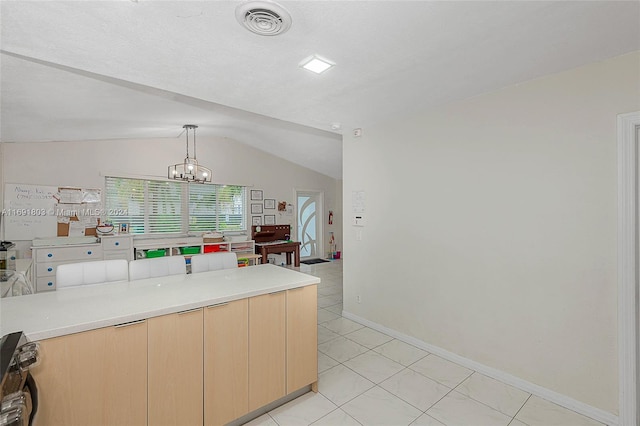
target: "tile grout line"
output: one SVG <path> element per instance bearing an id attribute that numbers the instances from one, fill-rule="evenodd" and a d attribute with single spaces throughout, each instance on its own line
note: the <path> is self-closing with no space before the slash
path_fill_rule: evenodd
<path id="1" fill-rule="evenodd" d="M 515 417 L 501 411 L 487 404 L 461 392 L 456 389 L 476 373 L 481 375 L 482 374 L 472 369 L 472 374 L 467 377 L 461 382 L 453 389 L 460 394 L 468 398 L 485 406 L 490 409 L 507 417 L 511 418 L 509 425 Z M 524 406 L 524 402 L 518 411 Z M 530 393 L 525 403 L 531 395 Z M 498 381 L 500 384 L 505 384 L 499 381 Z"/>
<path id="2" fill-rule="evenodd" d="M 530 394 L 529 395 L 529 396 L 518 410 L 514 415 L 511 422 L 508 424 L 510 424 L 514 421 L 512 420 L 517 420 L 522 423 L 526 425 L 527 424 L 518 419 L 516 419 L 516 417 L 518 414 L 526 404 L 531 398 L 534 395 Z"/>

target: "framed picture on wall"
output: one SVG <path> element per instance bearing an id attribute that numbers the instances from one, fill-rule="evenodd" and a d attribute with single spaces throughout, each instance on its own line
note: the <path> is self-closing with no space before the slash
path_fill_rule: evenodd
<path id="1" fill-rule="evenodd" d="M 129 232 L 129 224 L 127 223 L 121 223 L 119 224 L 119 228 L 118 230 L 119 234 L 128 234 Z"/>
<path id="2" fill-rule="evenodd" d="M 275 225 L 275 215 L 265 215 L 264 218 L 264 224 L 267 225 Z"/>
<path id="3" fill-rule="evenodd" d="M 267 209 L 275 209 L 275 199 L 265 199 L 264 202 L 264 208 Z"/>
<path id="4" fill-rule="evenodd" d="M 262 214 L 263 212 L 263 205 L 259 203 L 252 203 L 251 206 L 251 214 Z"/>
<path id="5" fill-rule="evenodd" d="M 261 190 L 251 190 L 250 193 L 252 202 L 253 201 L 262 201 L 263 199 L 263 191 Z"/>
<path id="6" fill-rule="evenodd" d="M 262 225 L 262 216 L 252 216 L 252 225 L 254 226 L 258 226 Z"/>

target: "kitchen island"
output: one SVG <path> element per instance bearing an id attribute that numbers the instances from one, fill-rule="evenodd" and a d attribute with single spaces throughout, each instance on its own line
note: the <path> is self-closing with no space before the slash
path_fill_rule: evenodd
<path id="1" fill-rule="evenodd" d="M 317 390 L 317 286 L 319 278 L 268 264 L 252 267 L 63 289 L 53 292 L 3 299 L 0 303 L 0 334 L 22 330 L 30 340 L 40 342 L 42 362 L 31 370 L 40 389 L 40 405 L 36 425 L 69 425 L 224 424 L 246 416 L 307 387 Z"/>

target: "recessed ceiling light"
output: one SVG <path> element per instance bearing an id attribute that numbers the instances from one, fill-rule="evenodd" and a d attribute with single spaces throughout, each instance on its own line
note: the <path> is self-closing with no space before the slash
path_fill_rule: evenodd
<path id="1" fill-rule="evenodd" d="M 314 55 L 302 61 L 300 65 L 301 67 L 313 72 L 317 74 L 321 74 L 322 73 L 335 65 L 334 63 L 325 59 L 319 57 Z"/>

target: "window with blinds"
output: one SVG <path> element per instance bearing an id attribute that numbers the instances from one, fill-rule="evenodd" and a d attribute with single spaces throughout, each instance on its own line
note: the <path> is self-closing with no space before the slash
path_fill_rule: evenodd
<path id="1" fill-rule="evenodd" d="M 245 209 L 246 191 L 245 187 L 239 186 L 226 185 L 217 187 L 217 208 L 216 212 L 217 222 L 217 229 L 220 231 L 232 231 L 245 230 Z"/>
<path id="2" fill-rule="evenodd" d="M 245 187 L 241 186 L 225 185 L 189 185 L 189 231 L 194 232 L 211 230 L 226 231 L 242 231 L 246 230 L 245 221 L 245 196 L 246 192 Z"/>
<path id="3" fill-rule="evenodd" d="M 151 234 L 219 231 L 246 231 L 245 209 L 246 201 L 246 190 L 244 186 L 188 184 L 184 182 L 162 181 L 113 177 L 106 177 L 105 186 L 105 195 L 106 219 L 116 224 L 129 223 L 130 232 L 136 234 Z"/>
<path id="4" fill-rule="evenodd" d="M 194 232 L 202 232 L 210 230 L 217 230 L 215 206 L 216 206 L 216 185 L 189 185 L 189 231 Z"/>

